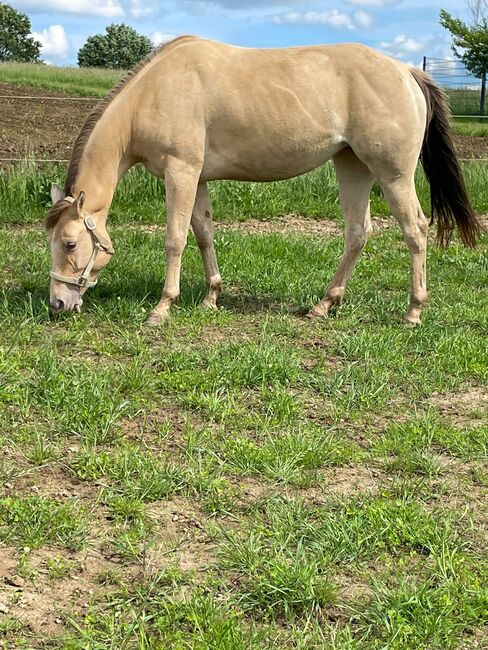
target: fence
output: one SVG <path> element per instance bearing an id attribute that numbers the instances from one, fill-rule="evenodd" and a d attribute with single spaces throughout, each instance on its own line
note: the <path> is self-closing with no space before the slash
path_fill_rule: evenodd
<path id="1" fill-rule="evenodd" d="M 485 96 L 486 74 L 481 78 L 474 77 L 466 68 L 461 61 L 448 59 L 440 59 L 424 57 L 423 62 L 423 69 L 430 74 L 437 83 L 445 89 L 448 95 L 453 116 L 485 116 Z"/>

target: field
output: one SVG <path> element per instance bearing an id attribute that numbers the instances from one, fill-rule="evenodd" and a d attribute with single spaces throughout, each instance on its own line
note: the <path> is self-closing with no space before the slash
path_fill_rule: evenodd
<path id="1" fill-rule="evenodd" d="M 180 305 L 166 326 L 148 330 L 142 323 L 160 295 L 164 273 L 164 193 L 161 184 L 136 168 L 119 186 L 109 228 L 117 252 L 79 314 L 53 317 L 48 312 L 49 254 L 40 221 L 47 207 L 51 179 L 62 181 L 64 166 L 28 163 L 0 170 L 0 436 L 3 450 L 0 466 L 0 645 L 6 648 L 232 650 L 463 650 L 488 647 L 487 449 L 488 445 L 488 236 L 475 251 L 454 243 L 445 251 L 431 244 L 428 257 L 430 300 L 420 328 L 406 329 L 400 324 L 408 299 L 408 252 L 377 188 L 373 192 L 374 233 L 351 280 L 346 301 L 328 321 L 310 322 L 302 314 L 321 296 L 342 252 L 342 226 L 332 166 L 290 182 L 273 184 L 214 183 L 212 191 L 217 223 L 216 247 L 225 288 L 217 313 L 197 308 L 205 290 L 198 250 L 192 236 L 184 256 Z M 479 162 L 463 166 L 476 211 L 488 213 L 487 164 Z M 430 200 L 421 171 L 417 189 L 427 212 Z"/>

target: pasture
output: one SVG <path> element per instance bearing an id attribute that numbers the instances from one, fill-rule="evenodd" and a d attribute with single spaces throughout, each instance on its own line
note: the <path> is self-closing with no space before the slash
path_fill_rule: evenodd
<path id="1" fill-rule="evenodd" d="M 191 234 L 183 259 L 181 303 L 165 326 L 147 330 L 142 322 L 160 297 L 164 272 L 164 190 L 160 182 L 135 167 L 119 185 L 108 223 L 116 253 L 96 287 L 88 292 L 82 313 L 54 317 L 48 312 L 49 254 L 41 221 L 49 205 L 50 183 L 64 181 L 64 166 L 29 162 L 0 169 L 0 434 L 2 449 L 0 468 L 0 647 L 78 650 L 383 650 L 483 649 L 488 643 L 487 465 L 488 433 L 488 236 L 472 251 L 456 242 L 443 251 L 431 241 L 428 253 L 429 302 L 420 328 L 407 329 L 400 323 L 408 300 L 409 254 L 377 186 L 372 192 L 373 233 L 349 285 L 345 302 L 327 321 L 309 321 L 302 315 L 321 297 L 342 253 L 342 221 L 332 165 L 282 184 L 213 183 L 211 189 L 217 227 L 216 247 L 225 288 L 217 313 L 196 308 L 205 292 L 199 251 Z M 97 70 L 92 76 L 40 66 L 15 70 L 0 65 L 0 79 L 93 96 L 102 95 L 116 80 Z M 462 166 L 474 207 L 481 215 L 488 212 L 487 163 L 477 162 Z M 420 169 L 416 184 L 425 212 L 429 211 L 429 192 Z M 467 125 L 459 123 L 460 134 L 470 135 Z"/>
<path id="2" fill-rule="evenodd" d="M 48 179 L 30 167 L 14 171 L 16 186 L 2 179 L 0 376 L 3 496 L 0 500 L 0 550 L 5 580 L 0 596 L 0 632 L 5 647 L 102 648 L 331 648 L 343 649 L 481 648 L 486 642 L 486 541 L 488 362 L 488 263 L 485 240 L 478 250 L 465 250 L 456 243 L 444 251 L 431 245 L 428 256 L 430 300 L 422 328 L 406 329 L 399 323 L 408 297 L 408 254 L 397 227 L 387 217 L 375 218 L 375 232 L 352 279 L 345 304 L 328 321 L 310 322 L 300 314 L 318 299 L 340 256 L 342 243 L 335 184 L 329 167 L 290 183 L 270 185 L 217 184 L 213 189 L 218 218 L 217 249 L 226 289 L 218 313 L 196 309 L 204 291 L 198 250 L 192 237 L 184 256 L 181 303 L 167 327 L 145 330 L 143 320 L 160 293 L 164 264 L 163 202 L 154 209 L 158 184 L 133 174 L 119 188 L 111 231 L 117 253 L 95 289 L 90 290 L 83 314 L 50 318 L 47 305 L 49 255 L 39 220 L 47 200 Z M 290 211 L 292 196 L 303 217 L 278 217 L 279 211 Z M 377 192 L 375 214 L 386 213 Z"/>

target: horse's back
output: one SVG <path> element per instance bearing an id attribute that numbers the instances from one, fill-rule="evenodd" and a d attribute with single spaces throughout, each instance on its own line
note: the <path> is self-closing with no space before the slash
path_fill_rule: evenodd
<path id="1" fill-rule="evenodd" d="M 346 146 L 368 150 L 373 146 L 384 148 L 396 138 L 388 135 L 389 127 L 401 133 L 409 126 L 406 122 L 419 99 L 412 88 L 415 84 L 406 66 L 362 45 L 348 44 L 271 49 L 249 49 L 191 37 L 161 55 L 160 63 L 154 65 L 154 74 L 146 76 L 147 94 L 159 93 L 159 101 L 150 100 L 153 107 L 162 108 L 165 118 L 160 126 L 161 136 L 168 142 L 177 140 L 185 147 L 182 129 L 187 135 L 187 146 L 193 150 L 203 147 L 203 177 L 269 180 L 291 177 L 320 165 Z"/>

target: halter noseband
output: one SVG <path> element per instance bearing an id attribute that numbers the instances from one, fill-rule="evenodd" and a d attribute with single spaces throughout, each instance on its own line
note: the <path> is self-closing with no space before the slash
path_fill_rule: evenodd
<path id="1" fill-rule="evenodd" d="M 50 277 L 54 279 L 65 283 L 74 285 L 80 288 L 89 288 L 97 285 L 97 278 L 93 281 L 89 280 L 90 274 L 94 265 L 99 251 L 103 250 L 110 255 L 114 255 L 114 250 L 110 245 L 106 243 L 104 239 L 96 229 L 96 224 L 91 216 L 84 217 L 84 223 L 92 238 L 93 244 L 93 250 L 89 260 L 81 275 L 77 277 L 73 276 L 66 276 L 50 271 Z M 72 197 L 65 197 L 63 200 L 73 204 L 76 200 Z"/>

